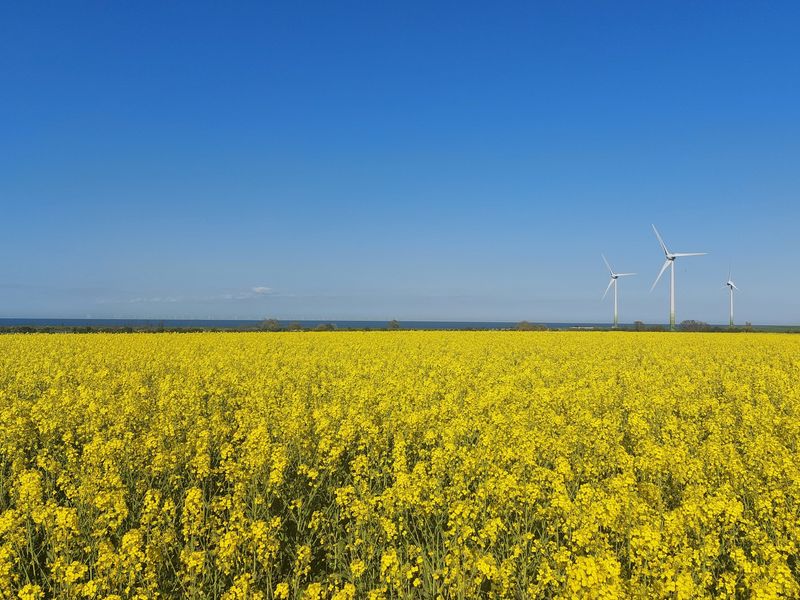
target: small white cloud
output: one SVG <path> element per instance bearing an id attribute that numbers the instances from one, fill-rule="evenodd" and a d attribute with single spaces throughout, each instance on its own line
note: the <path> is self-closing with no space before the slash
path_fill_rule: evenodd
<path id="1" fill-rule="evenodd" d="M 229 292 L 221 295 L 219 298 L 225 300 L 246 300 L 261 297 L 272 293 L 271 288 L 264 286 L 253 286 L 249 290 L 237 292 Z"/>
<path id="2" fill-rule="evenodd" d="M 133 298 L 128 301 L 130 303 L 173 303 L 178 302 L 182 299 L 178 297 L 169 296 L 167 297 L 139 297 Z"/>
<path id="3" fill-rule="evenodd" d="M 132 304 L 149 303 L 166 303 L 189 302 L 212 302 L 221 300 L 226 301 L 237 301 L 248 300 L 263 297 L 272 294 L 272 288 L 265 286 L 253 286 L 253 287 L 239 291 L 226 292 L 219 295 L 202 297 L 164 296 L 145 297 L 141 296 L 128 299 L 127 302 Z"/>

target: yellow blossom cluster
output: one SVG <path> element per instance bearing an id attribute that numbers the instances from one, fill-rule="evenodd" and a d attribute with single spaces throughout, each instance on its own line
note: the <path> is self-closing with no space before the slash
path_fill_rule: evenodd
<path id="1" fill-rule="evenodd" d="M 368 599 L 409 598 L 800 598 L 800 336 L 581 332 L 321 332 L 260 334 L 256 333 L 34 335 L 0 335 L 0 599 L 78 598 Z"/>

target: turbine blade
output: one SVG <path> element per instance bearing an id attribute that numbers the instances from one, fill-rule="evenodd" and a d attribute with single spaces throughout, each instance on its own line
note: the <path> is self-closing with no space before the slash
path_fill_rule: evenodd
<path id="1" fill-rule="evenodd" d="M 669 252 L 664 242 L 655 226 L 656 225 L 652 225 L 653 230 L 665 255 L 669 255 Z"/>
<path id="2" fill-rule="evenodd" d="M 635 273 L 619 273 L 618 272 L 617 277 L 632 276 L 637 274 Z"/>
<path id="3" fill-rule="evenodd" d="M 614 275 L 614 273 L 608 262 L 606 258 L 602 253 L 601 256 L 605 264 L 609 271 L 612 276 Z"/>
<path id="4" fill-rule="evenodd" d="M 651 287 L 650 291 L 652 292 L 662 276 L 665 270 L 669 267 L 670 261 L 671 260 L 666 260 L 661 269 L 656 279 Z"/>
<path id="5" fill-rule="evenodd" d="M 677 257 L 682 257 L 699 256 L 706 255 L 709 253 L 705 252 L 700 252 L 702 253 L 673 253 L 672 256 Z"/>
<path id="6" fill-rule="evenodd" d="M 602 297 L 602 299 L 606 299 L 605 298 L 608 293 L 608 292 L 614 283 L 615 280 L 612 278 L 609 283 Z"/>

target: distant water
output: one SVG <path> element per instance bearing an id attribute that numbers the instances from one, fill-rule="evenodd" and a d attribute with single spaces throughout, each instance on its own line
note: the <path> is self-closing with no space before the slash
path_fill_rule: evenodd
<path id="1" fill-rule="evenodd" d="M 55 326 L 70 327 L 130 327 L 138 329 L 161 328 L 176 329 L 180 328 L 227 329 L 236 329 L 245 330 L 257 328 L 262 320 L 207 320 L 185 319 L 116 319 L 0 318 L 0 327 L 26 326 L 39 327 Z M 399 321 L 401 329 L 456 330 L 474 329 L 491 330 L 514 329 L 518 322 L 431 321 Z M 285 327 L 291 323 L 299 323 L 302 327 L 312 329 L 321 324 L 333 324 L 338 329 L 385 329 L 388 321 L 360 320 L 279 320 L 280 325 Z M 609 327 L 611 324 L 585 323 L 541 323 L 551 328 Z"/>

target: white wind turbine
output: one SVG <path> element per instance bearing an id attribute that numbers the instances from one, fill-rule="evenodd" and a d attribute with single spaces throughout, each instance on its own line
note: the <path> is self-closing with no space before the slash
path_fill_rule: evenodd
<path id="1" fill-rule="evenodd" d="M 731 278 L 731 272 L 729 269 L 729 273 L 727 281 L 725 285 L 729 288 L 730 304 L 729 326 L 734 328 L 734 290 L 738 291 L 738 287 L 734 283 Z"/>
<path id="2" fill-rule="evenodd" d="M 675 310 L 675 280 L 674 263 L 676 258 L 680 257 L 699 256 L 708 254 L 704 252 L 698 253 L 671 253 L 667 248 L 657 229 L 652 225 L 654 232 L 665 255 L 666 259 L 656 279 L 651 287 L 651 292 L 655 287 L 666 269 L 669 267 L 671 272 L 670 279 L 670 329 L 675 330 L 676 315 Z"/>
<path id="3" fill-rule="evenodd" d="M 603 299 L 604 299 L 613 285 L 614 292 L 614 312 L 613 327 L 618 328 L 618 295 L 617 286 L 618 278 L 622 277 L 635 275 L 635 273 L 615 273 L 609 264 L 604 255 L 600 254 L 604 262 L 610 273 L 611 279 L 603 295 Z"/>

